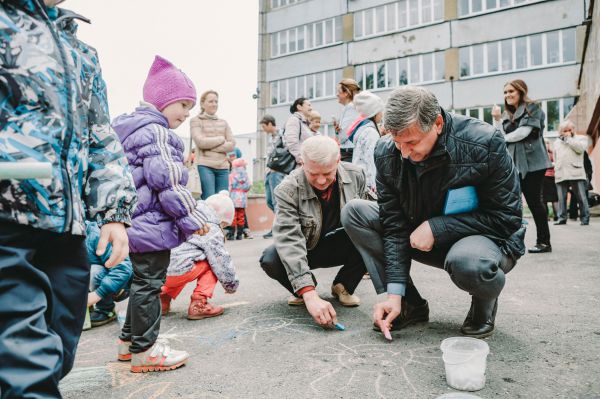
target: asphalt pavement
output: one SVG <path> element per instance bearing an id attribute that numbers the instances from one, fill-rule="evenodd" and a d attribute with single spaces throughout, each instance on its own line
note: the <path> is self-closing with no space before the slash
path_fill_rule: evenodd
<path id="1" fill-rule="evenodd" d="M 116 361 L 116 343 L 119 330 L 116 322 L 84 332 L 79 345 L 74 370 L 60 383 L 64 398 L 212 398 L 434 398 L 453 391 L 447 384 L 439 344 L 447 337 L 457 336 L 470 304 L 468 295 L 454 286 L 445 271 L 414 263 L 411 273 L 417 287 L 430 304 L 430 322 L 394 332 L 391 344 L 371 329 L 371 311 L 377 297 L 369 280 L 363 280 L 356 291 L 363 301 L 358 308 L 343 308 L 331 297 L 330 288 L 336 269 L 317 270 L 318 290 L 322 297 L 333 302 L 339 319 L 346 327 L 346 331 L 324 330 L 315 325 L 304 308 L 287 306 L 287 292 L 264 274 L 258 263 L 262 250 L 272 242 L 257 234 L 253 240 L 233 241 L 226 244 L 233 255 L 241 282 L 238 293 L 227 296 L 219 285 L 211 302 L 227 307 L 223 316 L 197 321 L 188 321 L 185 317 L 192 287 L 188 286 L 173 304 L 171 314 L 162 320 L 161 334 L 169 339 L 175 349 L 184 349 L 192 354 L 186 366 L 174 371 L 143 374 L 130 373 L 128 364 Z M 485 388 L 473 394 L 483 398 L 600 398 L 600 218 L 593 218 L 590 227 L 571 221 L 565 226 L 551 226 L 553 252 L 549 254 L 525 255 L 507 276 L 507 283 L 500 298 L 495 334 L 486 340 L 490 347 Z M 531 245 L 536 238 L 531 219 L 526 242 Z"/>

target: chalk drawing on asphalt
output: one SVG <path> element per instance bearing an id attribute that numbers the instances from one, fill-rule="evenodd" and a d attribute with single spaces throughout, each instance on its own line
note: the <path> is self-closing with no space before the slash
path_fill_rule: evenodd
<path id="1" fill-rule="evenodd" d="M 440 362 L 440 356 L 438 347 L 434 346 L 415 348 L 400 348 L 389 343 L 381 344 L 363 344 L 351 346 L 340 343 L 336 346 L 328 347 L 322 352 L 307 354 L 325 362 L 330 371 L 319 376 L 310 383 L 311 389 L 317 394 L 325 396 L 334 394 L 347 393 L 349 397 L 354 392 L 374 392 L 377 398 L 386 398 L 399 397 L 403 393 L 412 398 L 419 394 L 419 390 L 409 375 L 414 375 L 411 371 L 411 367 L 421 366 L 422 369 L 436 369 Z"/>

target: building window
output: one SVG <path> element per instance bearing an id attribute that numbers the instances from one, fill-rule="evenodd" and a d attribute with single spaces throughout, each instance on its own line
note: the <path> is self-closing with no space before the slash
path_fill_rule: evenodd
<path id="1" fill-rule="evenodd" d="M 271 0 L 271 9 L 275 9 L 283 7 L 288 5 L 292 5 L 307 0 Z"/>
<path id="2" fill-rule="evenodd" d="M 435 52 L 395 59 L 355 66 L 355 78 L 361 87 L 368 90 L 390 88 L 410 84 L 422 84 L 436 82 L 444 80 L 444 52 Z"/>
<path id="3" fill-rule="evenodd" d="M 338 69 L 296 77 L 270 82 L 271 98 L 271 105 L 289 104 L 301 97 L 305 97 L 309 99 L 334 98 L 336 93 L 335 89 L 336 85 L 342 78 L 342 69 Z"/>
<path id="4" fill-rule="evenodd" d="M 545 0 L 458 0 L 458 17 L 464 17 L 492 12 L 501 9 L 517 6 L 526 3 L 534 3 Z"/>
<path id="5" fill-rule="evenodd" d="M 399 79 L 398 84 L 399 86 L 404 85 L 408 85 L 408 60 L 405 58 L 398 60 L 399 69 Z"/>
<path id="6" fill-rule="evenodd" d="M 562 48 L 563 62 L 570 62 L 575 61 L 576 38 L 575 37 L 575 28 L 560 31 L 562 38 L 561 42 Z"/>
<path id="7" fill-rule="evenodd" d="M 530 36 L 530 66 L 538 66 L 543 64 L 542 53 L 543 55 L 542 46 L 542 34 Z"/>
<path id="8" fill-rule="evenodd" d="M 445 79 L 444 77 L 445 73 L 445 59 L 444 52 L 436 52 L 435 54 L 434 52 L 435 64 L 435 69 L 434 80 L 439 81 L 441 81 Z"/>
<path id="9" fill-rule="evenodd" d="M 488 43 L 486 47 L 487 53 L 487 71 L 491 73 L 493 72 L 497 72 L 499 68 L 498 60 L 498 56 L 499 48 L 497 41 L 496 43 Z"/>
<path id="10" fill-rule="evenodd" d="M 562 123 L 575 104 L 575 97 L 567 97 L 565 98 L 555 99 L 543 101 L 540 101 L 542 108 L 546 115 L 546 128 L 547 132 L 558 132 L 560 123 Z"/>
<path id="11" fill-rule="evenodd" d="M 271 57 L 276 57 L 279 53 L 279 43 L 278 39 L 279 39 L 278 35 L 273 34 L 272 36 L 271 34 Z"/>
<path id="12" fill-rule="evenodd" d="M 460 75 L 462 78 L 492 74 L 569 63 L 575 61 L 575 28 L 526 36 L 495 42 L 485 43 L 459 48 Z"/>
<path id="13" fill-rule="evenodd" d="M 560 61 L 559 31 L 551 32 L 546 34 L 546 45 L 547 63 L 552 64 L 559 63 Z"/>
<path id="14" fill-rule="evenodd" d="M 401 0 L 396 2 L 385 5 L 359 11 L 354 13 L 354 38 L 358 39 L 381 34 L 403 30 L 409 27 L 414 27 L 442 21 L 444 16 L 444 0 Z"/>
<path id="15" fill-rule="evenodd" d="M 470 67 L 471 63 L 470 56 L 470 48 L 468 47 L 464 47 L 459 49 L 460 76 L 462 77 L 466 77 L 471 75 L 471 71 Z"/>
<path id="16" fill-rule="evenodd" d="M 271 103 L 272 105 L 276 105 L 278 102 L 278 82 L 276 81 L 277 82 L 272 82 L 270 85 Z"/>
<path id="17" fill-rule="evenodd" d="M 315 48 L 336 44 L 342 42 L 342 16 L 304 25 L 277 32 L 271 34 L 271 43 L 272 47 L 271 56 L 272 58 L 285 55 L 309 50 Z"/>
<path id="18" fill-rule="evenodd" d="M 502 71 L 510 71 L 514 69 L 513 62 L 512 39 L 500 41 L 501 59 L 502 59 L 501 68 Z"/>

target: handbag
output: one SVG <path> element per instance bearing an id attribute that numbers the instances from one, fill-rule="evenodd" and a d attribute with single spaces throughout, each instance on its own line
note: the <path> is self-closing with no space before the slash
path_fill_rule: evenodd
<path id="1" fill-rule="evenodd" d="M 187 166 L 188 172 L 188 180 L 186 186 L 191 193 L 194 198 L 197 199 L 201 197 L 202 191 L 201 187 L 200 178 L 197 166 L 193 164 Z"/>
<path id="2" fill-rule="evenodd" d="M 272 151 L 269 155 L 267 161 L 267 167 L 272 170 L 286 174 L 286 175 L 292 172 L 296 167 L 296 163 L 295 158 L 289 151 L 285 145 L 283 138 L 283 132 L 279 137 Z M 299 141 L 302 133 L 302 121 L 300 121 Z"/>

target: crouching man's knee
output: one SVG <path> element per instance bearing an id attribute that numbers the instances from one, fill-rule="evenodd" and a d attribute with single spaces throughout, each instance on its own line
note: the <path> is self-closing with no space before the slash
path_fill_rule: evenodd
<path id="1" fill-rule="evenodd" d="M 261 267 L 268 276 L 273 278 L 279 273 L 277 273 L 281 263 L 279 256 L 276 249 L 274 245 L 271 245 L 264 250 L 262 255 L 259 261 Z"/>
<path id="2" fill-rule="evenodd" d="M 478 251 L 478 246 L 462 245 L 456 248 L 454 246 L 449 252 L 445 261 L 444 268 L 449 274 L 453 282 L 461 289 L 476 297 L 484 299 L 492 299 L 497 298 L 504 286 L 505 282 L 505 274 L 500 266 L 502 261 L 502 254 L 499 252 Z"/>

